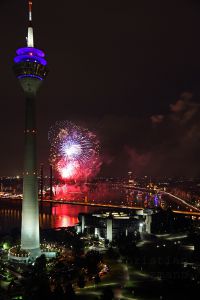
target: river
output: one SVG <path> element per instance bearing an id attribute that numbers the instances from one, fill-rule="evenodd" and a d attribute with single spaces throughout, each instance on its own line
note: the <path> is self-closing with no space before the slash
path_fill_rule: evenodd
<path id="1" fill-rule="evenodd" d="M 98 209 L 93 207 L 78 205 L 60 204 L 53 205 L 52 210 L 49 204 L 43 204 L 43 209 L 40 208 L 40 226 L 42 229 L 53 228 L 65 227 L 69 226 L 73 226 L 78 223 L 78 214 L 82 212 L 87 213 L 92 212 Z M 0 199 L 0 233 L 3 234 L 10 233 L 14 229 L 20 229 L 21 225 L 21 200 Z"/>

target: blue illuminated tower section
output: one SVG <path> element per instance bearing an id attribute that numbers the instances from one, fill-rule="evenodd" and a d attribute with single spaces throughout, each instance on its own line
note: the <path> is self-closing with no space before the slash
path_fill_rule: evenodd
<path id="1" fill-rule="evenodd" d="M 36 147 L 36 138 L 37 134 L 36 123 L 36 95 L 43 81 L 47 75 L 47 64 L 44 52 L 34 47 L 34 41 L 32 21 L 32 1 L 29 1 L 29 20 L 27 42 L 27 47 L 21 48 L 16 51 L 17 55 L 14 60 L 14 72 L 20 83 L 25 94 L 26 103 L 25 118 L 25 149 L 24 166 L 23 189 L 22 217 L 21 236 L 21 249 L 28 251 L 33 259 L 39 255 L 40 255 L 40 246 L 39 223 L 38 191 L 37 182 L 37 170 Z"/>

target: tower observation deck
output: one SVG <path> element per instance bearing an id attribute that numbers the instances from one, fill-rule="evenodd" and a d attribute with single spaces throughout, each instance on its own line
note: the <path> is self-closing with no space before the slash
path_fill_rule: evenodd
<path id="1" fill-rule="evenodd" d="M 26 108 L 25 113 L 25 148 L 24 165 L 23 188 L 22 218 L 21 233 L 21 248 L 22 252 L 26 251 L 32 259 L 34 259 L 41 254 L 40 247 L 39 220 L 38 192 L 37 181 L 37 170 L 36 147 L 36 138 L 37 134 L 36 123 L 36 95 L 43 81 L 46 77 L 48 72 L 47 65 L 44 52 L 34 47 L 34 39 L 32 21 L 32 0 L 28 2 L 29 9 L 29 20 L 28 27 L 27 46 L 19 49 L 16 51 L 17 55 L 14 59 L 14 72 L 22 87 L 25 95 L 25 104 Z"/>

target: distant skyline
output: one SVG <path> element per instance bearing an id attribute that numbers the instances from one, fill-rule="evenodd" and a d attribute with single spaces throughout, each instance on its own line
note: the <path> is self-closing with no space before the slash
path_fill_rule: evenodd
<path id="1" fill-rule="evenodd" d="M 38 96 L 37 107 L 39 136 L 38 143 L 38 161 L 47 164 L 49 155 L 48 130 L 57 120 L 69 120 L 87 127 L 99 136 L 102 146 L 103 165 L 101 175 L 125 175 L 130 168 L 137 174 L 196 176 L 200 175 L 200 63 L 200 43 L 199 39 L 200 25 L 200 5 L 198 1 L 181 0 L 170 1 L 103 1 L 99 2 L 89 1 L 63 2 L 56 6 L 55 2 L 34 0 L 33 16 L 36 46 L 44 50 L 48 58 L 50 74 Z M 27 1 L 0 1 L 0 29 L 1 39 L 0 54 L 1 82 L 1 111 L 0 126 L 1 130 L 0 175 L 14 175 L 23 171 L 23 161 L 24 99 L 12 71 L 13 59 L 17 48 L 25 45 L 27 29 Z"/>

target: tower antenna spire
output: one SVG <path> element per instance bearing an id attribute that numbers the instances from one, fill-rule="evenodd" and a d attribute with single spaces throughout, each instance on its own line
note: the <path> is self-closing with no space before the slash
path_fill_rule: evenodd
<path id="1" fill-rule="evenodd" d="M 32 17 L 32 0 L 30 0 L 28 1 L 29 5 L 29 21 L 28 30 L 27 43 L 27 47 L 34 47 L 34 39 L 33 32 Z"/>
<path id="2" fill-rule="evenodd" d="M 29 0 L 29 21 L 32 22 L 32 0 Z"/>

